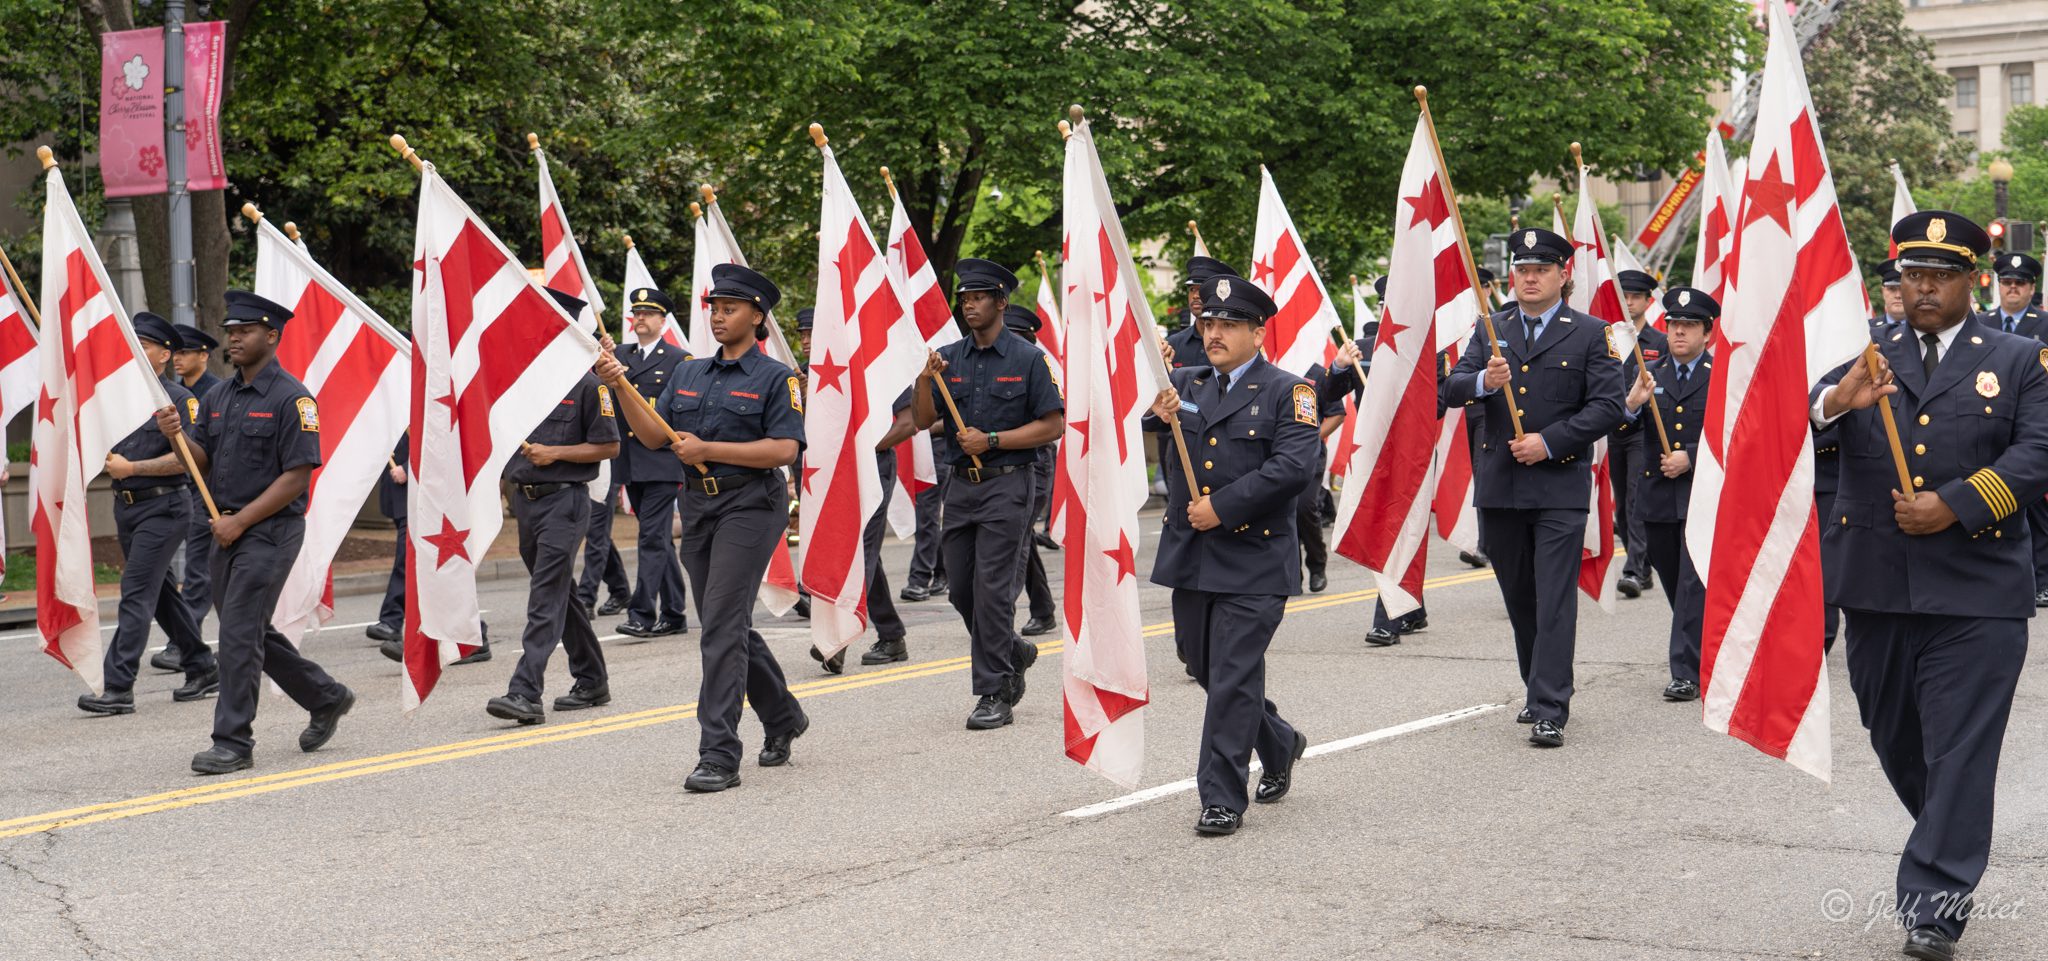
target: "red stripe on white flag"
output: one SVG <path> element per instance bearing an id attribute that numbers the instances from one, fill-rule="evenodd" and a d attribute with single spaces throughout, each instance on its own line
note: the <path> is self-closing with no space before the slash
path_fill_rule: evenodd
<path id="1" fill-rule="evenodd" d="M 1275 365 L 1297 376 L 1306 376 L 1312 365 L 1326 360 L 1332 348 L 1329 332 L 1343 327 L 1326 288 L 1307 253 L 1300 234 L 1284 206 L 1269 172 L 1262 165 L 1259 203 L 1253 251 L 1253 283 L 1273 298 L 1278 310 L 1266 325 L 1265 355 Z"/>
<path id="2" fill-rule="evenodd" d="M 1624 359 L 1632 355 L 1637 332 L 1622 302 L 1614 268 L 1607 257 L 1606 235 L 1589 192 L 1589 180 L 1585 166 L 1580 169 L 1574 226 L 1566 235 L 1575 248 L 1571 269 L 1574 285 L 1569 307 L 1606 323 L 1610 347 Z M 1597 600 L 1604 611 L 1613 614 L 1617 600 L 1617 586 L 1620 568 L 1615 562 L 1614 498 L 1610 439 L 1604 435 L 1593 443 L 1587 524 L 1578 581 L 1582 591 Z"/>
<path id="3" fill-rule="evenodd" d="M 885 264 L 928 349 L 937 349 L 958 340 L 963 336 L 952 316 L 952 311 L 899 194 L 892 190 L 892 207 Z M 936 461 L 930 432 L 919 431 L 897 446 L 896 492 L 890 503 L 889 523 L 899 538 L 911 538 L 915 532 L 915 498 L 937 484 Z"/>
<path id="4" fill-rule="evenodd" d="M 544 276 L 545 286 L 575 296 L 586 303 L 575 321 L 587 334 L 597 330 L 602 306 L 601 298 L 571 229 L 553 181 L 545 152 L 536 146 L 532 152 L 537 162 Z"/>

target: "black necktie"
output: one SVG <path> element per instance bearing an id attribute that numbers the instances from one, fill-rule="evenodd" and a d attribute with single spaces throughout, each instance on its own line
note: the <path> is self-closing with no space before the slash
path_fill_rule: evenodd
<path id="1" fill-rule="evenodd" d="M 1930 383 L 1939 361 L 1939 338 L 1937 334 L 1927 333 L 1921 338 L 1926 347 L 1923 357 L 1923 373 L 1926 380 Z"/>
<path id="2" fill-rule="evenodd" d="M 1681 364 L 1677 369 L 1677 373 L 1676 382 L 1679 387 L 1683 387 L 1687 381 L 1689 376 L 1690 366 Z"/>
<path id="3" fill-rule="evenodd" d="M 1533 345 L 1536 341 L 1538 329 L 1542 321 L 1541 317 L 1524 315 L 1524 319 L 1526 326 L 1526 344 Z"/>
<path id="4" fill-rule="evenodd" d="M 2004 329 L 2006 333 L 2016 333 L 2016 329 L 2017 319 L 2009 315 L 2005 317 Z"/>

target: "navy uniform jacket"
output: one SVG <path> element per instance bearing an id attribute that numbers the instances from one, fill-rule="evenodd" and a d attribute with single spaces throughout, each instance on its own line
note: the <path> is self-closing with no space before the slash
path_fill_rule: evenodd
<path id="1" fill-rule="evenodd" d="M 1197 533 L 1186 518 L 1190 495 L 1176 454 L 1165 467 L 1169 504 L 1150 580 L 1165 587 L 1209 592 L 1292 596 L 1302 592 L 1296 523 L 1296 500 L 1314 479 L 1320 444 L 1316 390 L 1312 385 L 1255 356 L 1235 388 L 1224 394 L 1224 378 L 1208 365 L 1171 371 L 1170 380 L 1182 399 L 1178 420 L 1199 480 L 1222 526 Z M 1146 430 L 1165 432 L 1169 426 L 1148 412 L 1143 421 Z"/>
<path id="2" fill-rule="evenodd" d="M 615 356 L 626 368 L 626 377 L 649 402 L 661 396 L 678 364 L 691 357 L 681 349 L 658 339 L 652 347 L 643 351 L 637 341 L 615 348 Z M 614 462 L 613 482 L 618 483 L 682 482 L 684 465 L 664 446 L 650 449 L 635 441 L 629 425 L 620 425 L 624 438 L 621 455 Z"/>
<path id="3" fill-rule="evenodd" d="M 1891 493 L 1899 481 L 1878 409 L 1850 411 L 1834 422 L 1842 448 L 1839 485 L 1830 516 L 1823 518 L 1823 570 L 1828 604 L 1853 610 L 1972 617 L 2029 618 L 2035 614 L 2030 530 L 2021 507 L 2048 494 L 2048 348 L 2034 340 L 1971 325 L 1959 332 L 1928 383 L 1922 372 L 1922 347 L 1909 326 L 1897 326 L 1877 340 L 1901 390 L 1893 395 L 1898 433 L 1917 489 L 1938 494 L 1959 522 L 1933 535 L 1910 536 L 1897 527 Z M 1847 370 L 1832 372 L 1812 393 L 1812 401 Z"/>
<path id="4" fill-rule="evenodd" d="M 1644 363 L 1653 367 L 1668 353 L 1668 339 L 1664 333 L 1646 323 L 1638 332 L 1638 342 Z M 1635 383 L 1638 373 L 1634 350 L 1621 355 L 1623 392 L 1624 399 L 1628 391 Z M 1632 425 L 1626 423 L 1616 430 L 1611 437 L 1615 443 L 1629 443 L 1628 430 Z"/>
<path id="5" fill-rule="evenodd" d="M 1208 362 L 1197 325 L 1188 319 L 1186 308 L 1178 312 L 1183 320 L 1182 326 L 1167 335 L 1166 343 L 1174 352 L 1174 362 L 1172 366 L 1176 370 L 1190 366 L 1207 366 Z"/>
<path id="6" fill-rule="evenodd" d="M 1825 504 L 1837 491 L 1840 468 L 1840 433 L 1837 426 L 1831 425 L 1825 428 L 1815 428 L 1813 432 L 1815 483 L 1815 491 Z M 1828 518 L 1822 517 L 1823 524 Z"/>
<path id="7" fill-rule="evenodd" d="M 1607 335 L 1605 322 L 1566 307 L 1560 308 L 1534 346 L 1525 343 L 1526 331 L 1518 306 L 1493 315 L 1504 357 L 1511 367 L 1511 384 L 1483 398 L 1475 397 L 1478 377 L 1490 356 L 1490 345 L 1482 328 L 1439 391 L 1445 407 L 1479 408 L 1485 417 L 1476 427 L 1480 441 L 1474 457 L 1474 507 L 1494 509 L 1586 509 L 1590 492 L 1589 460 L 1593 443 L 1626 419 L 1620 359 Z M 1508 449 L 1514 435 L 1508 404 L 1510 390 L 1522 413 L 1523 430 L 1542 434 L 1551 455 L 1549 460 L 1526 466 L 1516 462 Z"/>
<path id="8" fill-rule="evenodd" d="M 394 483 L 389 476 L 389 467 L 394 464 L 403 469 L 409 465 L 409 431 L 401 433 L 385 470 L 379 474 L 378 487 L 379 509 L 386 516 L 400 522 L 408 519 L 408 491 L 406 485 Z"/>
<path id="9" fill-rule="evenodd" d="M 796 439 L 800 456 L 804 443 L 802 387 L 793 370 L 758 350 L 749 350 L 736 360 L 727 360 L 722 355 L 686 360 L 675 366 L 662 393 L 654 401 L 657 412 L 679 433 L 691 433 L 706 441 L 740 443 L 773 438 Z M 756 469 L 709 461 L 709 476 L 715 477 L 754 473 Z M 663 448 L 650 451 L 681 464 L 674 454 Z"/>
<path id="10" fill-rule="evenodd" d="M 239 374 L 216 385 L 200 401 L 200 425 L 196 438 L 209 456 L 207 483 L 221 511 L 239 510 L 261 495 L 279 475 L 299 467 L 318 467 L 322 462 L 319 438 L 320 423 L 317 402 L 301 382 L 287 373 L 273 359 L 245 386 Z M 308 497 L 303 493 L 267 520 L 304 514 Z"/>
<path id="11" fill-rule="evenodd" d="M 988 349 L 979 348 L 971 335 L 937 350 L 949 366 L 941 375 L 967 426 L 986 432 L 1012 431 L 1051 413 L 1064 411 L 1064 400 L 1053 373 L 1051 358 L 1032 342 L 1006 329 Z M 998 448 L 984 452 L 979 458 L 984 468 L 1033 463 L 1038 457 L 1035 449 Z M 961 428 L 953 422 L 935 383 L 932 400 L 942 431 L 950 440 Z M 972 463 L 954 447 L 956 470 L 972 467 Z"/>
<path id="12" fill-rule="evenodd" d="M 620 438 L 612 396 L 593 374 L 586 372 L 548 415 L 528 434 L 527 443 L 547 446 L 618 443 Z M 598 462 L 582 463 L 558 460 L 546 466 L 536 466 L 522 454 L 514 453 L 503 470 L 504 479 L 515 484 L 536 484 L 560 482 L 586 483 L 595 479 L 599 470 Z M 671 462 L 681 463 L 666 449 L 649 452 L 664 454 Z"/>
<path id="13" fill-rule="evenodd" d="M 1662 450 L 1656 422 L 1646 408 L 1616 432 L 1619 442 L 1633 444 L 1638 457 L 1633 463 L 1640 466 L 1640 478 L 1630 506 L 1646 523 L 1684 523 L 1695 473 L 1691 469 L 1675 478 L 1665 478 L 1660 465 Z M 1711 353 L 1702 353 L 1682 388 L 1677 381 L 1678 360 L 1666 353 L 1648 366 L 1656 388 L 1651 403 L 1656 404 L 1673 451 L 1684 451 L 1696 464 L 1699 456 L 1697 449 L 1713 366 Z"/>
<path id="14" fill-rule="evenodd" d="M 2048 315 L 2038 308 L 2029 305 L 2019 317 L 2016 329 L 2017 335 L 2041 341 L 2048 342 Z M 2003 331 L 2004 315 L 1999 308 L 1976 315 L 1979 323 L 1994 330 Z"/>
<path id="15" fill-rule="evenodd" d="M 153 418 L 112 447 L 111 453 L 118 454 L 130 461 L 137 462 L 159 458 L 172 451 L 172 444 L 157 428 Z M 160 377 L 160 381 L 179 415 L 184 428 L 189 434 L 197 424 L 199 405 L 197 399 L 174 378 Z M 114 490 L 141 490 L 151 488 L 189 485 L 189 475 L 182 468 L 174 475 L 133 476 L 112 481 Z"/>

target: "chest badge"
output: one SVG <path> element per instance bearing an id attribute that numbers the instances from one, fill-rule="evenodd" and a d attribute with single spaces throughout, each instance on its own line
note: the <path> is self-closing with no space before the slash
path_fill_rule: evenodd
<path id="1" fill-rule="evenodd" d="M 1978 373 L 1976 383 L 1977 392 L 1982 396 L 1988 398 L 1996 397 L 2000 392 L 2000 385 L 1995 372 L 1983 371 Z"/>

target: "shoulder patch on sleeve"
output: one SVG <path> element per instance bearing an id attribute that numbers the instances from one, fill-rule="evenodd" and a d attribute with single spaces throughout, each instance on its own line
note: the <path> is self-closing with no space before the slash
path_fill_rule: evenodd
<path id="1" fill-rule="evenodd" d="M 318 432 L 320 428 L 317 400 L 311 397 L 302 397 L 296 400 L 296 406 L 301 430 L 308 432 Z"/>
<path id="2" fill-rule="evenodd" d="M 1047 367 L 1049 375 L 1063 401 L 1065 397 L 1063 385 L 1057 365 L 1049 353 L 1040 353 Z"/>
<path id="3" fill-rule="evenodd" d="M 804 409 L 801 388 L 798 377 L 792 375 L 787 378 L 787 383 L 792 410 L 802 415 Z"/>
<path id="4" fill-rule="evenodd" d="M 1605 337 L 1607 351 L 1611 359 L 1620 359 L 1620 353 L 1617 348 L 1614 337 L 1614 330 L 1612 325 L 1606 325 L 1603 332 Z"/>
<path id="5" fill-rule="evenodd" d="M 2048 371 L 2048 348 L 2045 348 L 2040 351 L 2039 358 L 2039 362 L 2045 371 Z"/>
<path id="6" fill-rule="evenodd" d="M 1293 390 L 1293 398 L 1294 418 L 1301 423 L 1313 426 L 1320 425 L 1315 390 L 1310 384 L 1296 384 Z"/>
<path id="7" fill-rule="evenodd" d="M 607 417 L 615 416 L 615 410 L 611 394 L 608 388 L 600 384 L 597 388 L 601 414 Z"/>
<path id="8" fill-rule="evenodd" d="M 196 422 L 198 415 L 199 403 L 196 398 L 189 397 L 185 400 L 189 419 Z"/>

